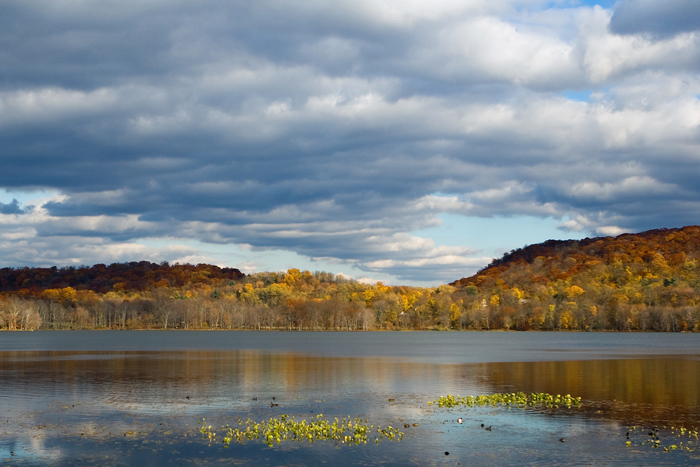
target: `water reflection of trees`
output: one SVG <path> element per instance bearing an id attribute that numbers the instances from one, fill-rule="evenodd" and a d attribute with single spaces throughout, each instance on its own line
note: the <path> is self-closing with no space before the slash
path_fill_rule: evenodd
<path id="1" fill-rule="evenodd" d="M 490 383 L 499 390 L 518 390 L 529 392 L 569 393 L 583 397 L 585 403 L 582 410 L 587 416 L 615 420 L 625 424 L 643 424 L 700 426 L 700 360 L 689 358 L 654 358 L 646 359 L 563 361 L 553 362 L 501 363 L 479 365 L 488 376 Z"/>
<path id="2" fill-rule="evenodd" d="M 379 391 L 391 392 L 399 388 L 406 393 L 423 381 L 436 381 L 453 376 L 452 370 L 445 374 L 446 366 L 401 362 L 385 358 L 336 358 L 316 357 L 291 353 L 272 353 L 249 350 L 234 351 L 117 352 L 27 351 L 4 352 L 0 363 L 0 373 L 6 375 L 0 386 L 6 393 L 27 394 L 55 393 L 78 394 L 86 398 L 100 398 L 111 401 L 167 402 L 202 399 L 209 397 L 230 397 L 231 401 L 246 399 L 262 394 L 294 399 L 300 395 L 332 393 L 343 395 L 360 392 Z"/>
<path id="3" fill-rule="evenodd" d="M 297 397 L 349 397 L 397 394 L 401 397 L 433 398 L 448 392 L 465 395 L 481 392 L 542 392 L 580 396 L 584 399 L 582 415 L 630 424 L 644 424 L 700 426 L 700 360 L 689 358 L 668 358 L 509 363 L 455 364 L 441 365 L 409 362 L 386 358 L 328 358 L 286 353 L 245 351 L 112 352 L 4 352 L 0 364 L 0 391 L 20 398 L 35 397 L 37 404 L 44 404 L 48 399 L 101 401 L 115 405 L 225 402 L 251 404 L 254 397 L 260 396 L 260 402 L 275 395 L 280 400 L 295 401 Z"/>

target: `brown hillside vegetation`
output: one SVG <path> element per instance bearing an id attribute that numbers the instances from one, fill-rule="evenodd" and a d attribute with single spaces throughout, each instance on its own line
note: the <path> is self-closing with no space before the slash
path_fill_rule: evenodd
<path id="1" fill-rule="evenodd" d="M 478 295 L 496 326 L 520 329 L 592 329 L 681 331 L 700 330 L 700 226 L 690 226 L 680 229 L 662 229 L 610 237 L 562 241 L 552 240 L 513 251 L 494 261 L 476 275 L 456 281 L 452 285 L 473 295 Z"/>
<path id="2" fill-rule="evenodd" d="M 21 296 L 39 296 L 45 289 L 71 287 L 77 290 L 88 290 L 99 293 L 106 293 L 112 291 L 143 291 L 155 287 L 171 286 L 180 287 L 193 282 L 217 282 L 243 279 L 244 275 L 237 269 L 220 267 L 204 264 L 195 265 L 183 264 L 170 265 L 166 262 L 157 264 L 146 261 L 125 263 L 115 263 L 110 265 L 98 264 L 91 267 L 86 266 L 57 268 L 0 268 L 0 292 L 17 292 Z"/>

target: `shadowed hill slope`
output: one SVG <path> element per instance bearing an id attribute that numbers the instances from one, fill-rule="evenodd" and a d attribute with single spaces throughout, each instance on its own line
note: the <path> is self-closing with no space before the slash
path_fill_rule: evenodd
<path id="1" fill-rule="evenodd" d="M 204 264 L 195 265 L 185 264 L 152 263 L 147 261 L 125 263 L 99 264 L 93 266 L 37 268 L 0 268 L 0 292 L 23 291 L 35 294 L 46 289 L 71 287 L 77 290 L 90 290 L 97 293 L 106 293 L 114 290 L 123 291 L 143 291 L 155 287 L 181 287 L 189 283 L 208 282 L 216 282 L 242 279 L 245 275 L 237 269 L 220 267 Z"/>

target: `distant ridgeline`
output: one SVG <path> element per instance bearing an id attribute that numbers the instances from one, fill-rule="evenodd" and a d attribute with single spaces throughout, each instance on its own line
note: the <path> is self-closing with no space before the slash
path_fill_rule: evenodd
<path id="1" fill-rule="evenodd" d="M 658 230 L 633 235 L 566 241 L 549 241 L 510 252 L 475 275 L 438 287 L 424 288 L 361 283 L 333 273 L 303 271 L 294 268 L 283 272 L 261 272 L 244 276 L 239 270 L 208 265 L 175 265 L 140 262 L 72 268 L 0 268 L 0 329 L 222 329 L 381 330 L 396 329 L 437 330 L 458 329 L 668 331 L 700 331 L 700 226 Z"/>
<path id="2" fill-rule="evenodd" d="M 220 281 L 241 280 L 245 275 L 237 269 L 201 264 L 195 266 L 188 264 L 179 264 L 171 265 L 166 262 L 157 264 L 146 261 L 125 263 L 115 263 L 110 265 L 98 264 L 91 267 L 83 266 L 79 267 L 23 268 L 0 268 L 0 292 L 22 291 L 22 295 L 35 295 L 46 289 L 59 289 L 69 287 L 81 290 L 89 290 L 102 294 L 114 291 L 143 291 L 155 287 L 180 287 L 190 283 Z"/>

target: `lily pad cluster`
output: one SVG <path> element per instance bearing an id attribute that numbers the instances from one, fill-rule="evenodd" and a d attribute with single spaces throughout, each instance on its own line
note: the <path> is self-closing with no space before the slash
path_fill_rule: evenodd
<path id="1" fill-rule="evenodd" d="M 498 393 L 489 395 L 467 396 L 456 396 L 448 394 L 428 403 L 430 405 L 434 404 L 442 408 L 451 408 L 465 405 L 469 407 L 482 406 L 515 406 L 523 408 L 530 406 L 541 405 L 551 408 L 579 406 L 581 402 L 581 397 L 574 397 L 568 394 L 564 396 L 558 394 L 554 395 L 546 393 L 532 393 L 528 394 L 521 392 L 513 393 Z"/>
<path id="2" fill-rule="evenodd" d="M 336 418 L 332 421 L 326 420 L 321 413 L 315 419 L 298 421 L 292 416 L 282 415 L 278 418 L 272 418 L 267 421 L 257 422 L 250 419 L 244 420 L 239 420 L 238 427 L 222 426 L 224 433 L 222 440 L 227 447 L 234 441 L 240 444 L 250 440 L 262 440 L 270 446 L 286 441 L 307 442 L 313 443 L 320 440 L 333 440 L 342 444 L 353 445 L 367 444 L 372 438 L 377 445 L 381 440 L 400 441 L 404 436 L 398 429 L 391 426 L 375 428 L 364 419 L 345 417 L 341 419 Z M 207 426 L 203 418 L 200 431 L 204 438 L 208 439 L 210 443 L 216 440 L 216 434 L 212 429 L 211 425 Z"/>

